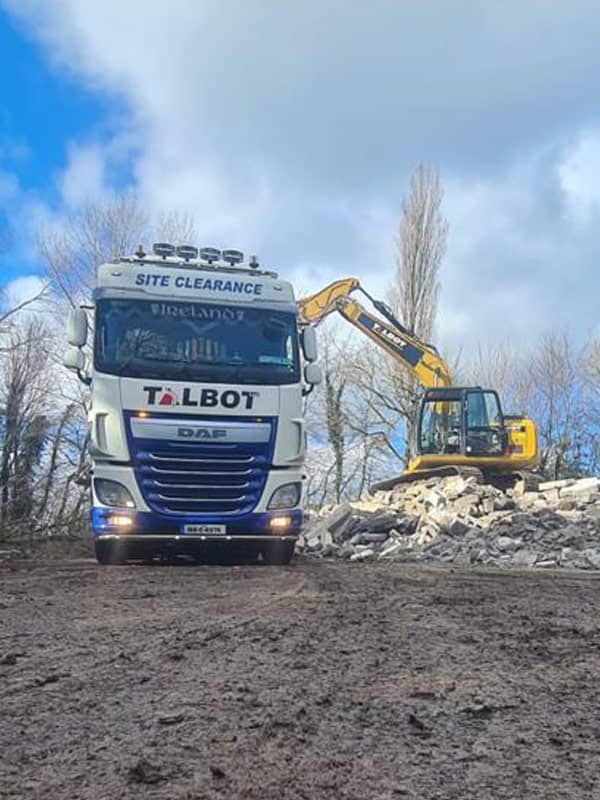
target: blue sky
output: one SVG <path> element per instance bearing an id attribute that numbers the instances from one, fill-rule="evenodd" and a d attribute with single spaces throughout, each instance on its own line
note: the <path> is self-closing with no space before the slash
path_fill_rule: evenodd
<path id="1" fill-rule="evenodd" d="M 39 46 L 24 36 L 22 31 L 16 29 L 11 19 L 4 14 L 0 18 L 0 46 L 5 65 L 10 66 L 0 84 L 2 139 L 4 146 L 11 145 L 17 148 L 17 153 L 3 152 L 3 168 L 10 170 L 16 167 L 23 190 L 35 190 L 44 194 L 49 201 L 56 201 L 56 194 L 48 178 L 65 167 L 65 142 L 86 134 L 89 130 L 102 125 L 107 106 L 99 96 L 82 90 L 75 81 L 60 73 L 51 71 Z M 19 153 L 19 144 L 24 150 Z"/>
<path id="2" fill-rule="evenodd" d="M 27 31 L 6 14 L 0 12 L 0 48 L 5 66 L 0 84 L 0 173 L 18 183 L 18 190 L 11 189 L 0 205 L 5 223 L 10 226 L 13 249 L 1 262 L 3 282 L 41 268 L 35 258 L 27 257 L 31 250 L 22 236 L 31 236 L 31 229 L 23 231 L 21 215 L 23 198 L 27 196 L 47 205 L 50 209 L 60 207 L 60 200 L 56 179 L 67 164 L 67 143 L 89 135 L 91 130 L 101 132 L 106 126 L 109 99 L 98 92 L 85 91 L 72 76 L 50 68 L 43 49 L 27 35 Z"/>
<path id="3" fill-rule="evenodd" d="M 582 343 L 599 330 L 600 105 L 596 92 L 600 76 L 600 11 L 593 1 L 456 0 L 450 15 L 417 0 L 377 0 L 356 8 L 341 0 L 307 0 L 285 4 L 271 0 L 101 0 L 0 0 L 0 38 L 4 67 L 0 81 L 0 207 L 9 217 L 15 234 L 12 249 L 0 258 L 3 284 L 22 275 L 21 288 L 34 286 L 29 277 L 40 270 L 34 245 L 38 229 L 50 223 L 57 230 L 69 215 L 125 186 L 135 188 L 151 216 L 176 210 L 193 215 L 203 244 L 237 247 L 257 254 L 307 292 L 345 274 L 357 274 L 374 294 L 385 294 L 393 272 L 395 230 L 412 168 L 421 160 L 439 167 L 445 191 L 444 209 L 450 225 L 449 250 L 443 267 L 438 339 L 453 349 L 514 338 L 517 320 L 520 337 L 535 336 L 554 327 L 569 329 Z"/>

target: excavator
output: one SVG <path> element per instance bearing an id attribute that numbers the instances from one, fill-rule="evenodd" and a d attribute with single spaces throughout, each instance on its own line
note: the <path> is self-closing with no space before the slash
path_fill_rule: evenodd
<path id="1" fill-rule="evenodd" d="M 385 351 L 412 374 L 424 389 L 415 426 L 416 436 L 415 453 L 402 475 L 371 485 L 371 491 L 393 488 L 397 484 L 431 477 L 456 474 L 475 475 L 479 482 L 490 483 L 503 489 L 511 488 L 520 480 L 529 486 L 537 481 L 531 471 L 538 465 L 537 433 L 535 423 L 524 415 L 504 415 L 497 391 L 476 386 L 454 386 L 449 367 L 434 346 L 423 341 L 399 321 L 387 304 L 370 296 L 356 278 L 345 278 L 334 282 L 317 292 L 298 301 L 298 314 L 300 325 L 316 325 L 329 315 L 336 312 Z M 374 315 L 350 295 L 361 291 L 381 316 Z"/>

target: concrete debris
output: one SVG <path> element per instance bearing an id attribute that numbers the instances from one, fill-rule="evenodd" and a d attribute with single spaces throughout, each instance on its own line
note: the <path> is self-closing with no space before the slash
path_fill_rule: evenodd
<path id="1" fill-rule="evenodd" d="M 17 549 L 2 549 L 0 552 L 0 561 L 8 560 L 12 560 L 19 559 L 24 557 L 24 551 Z"/>
<path id="2" fill-rule="evenodd" d="M 523 484 L 505 492 L 492 486 L 479 484 L 474 477 L 451 476 L 407 483 L 351 503 L 325 508 L 310 517 L 298 549 L 309 555 L 340 558 L 358 562 L 378 560 L 433 562 L 527 568 L 543 568 L 600 569 L 600 478 L 567 479 L 540 483 L 537 492 Z"/>

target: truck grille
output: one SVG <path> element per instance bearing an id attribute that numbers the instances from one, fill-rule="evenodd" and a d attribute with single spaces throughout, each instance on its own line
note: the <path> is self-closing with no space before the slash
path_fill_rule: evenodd
<path id="1" fill-rule="evenodd" d="M 270 441 L 265 443 L 235 443 L 219 444 L 187 443 L 129 438 L 137 480 L 146 503 L 155 512 L 166 515 L 208 515 L 213 514 L 233 516 L 245 514 L 253 510 L 262 495 L 272 454 L 273 432 Z"/>
<path id="2" fill-rule="evenodd" d="M 138 452 L 138 480 L 147 503 L 154 510 L 167 514 L 198 513 L 238 514 L 250 511 L 257 503 L 264 487 L 266 461 L 264 457 L 256 456 L 235 457 L 207 455 L 174 448 L 168 451 Z"/>

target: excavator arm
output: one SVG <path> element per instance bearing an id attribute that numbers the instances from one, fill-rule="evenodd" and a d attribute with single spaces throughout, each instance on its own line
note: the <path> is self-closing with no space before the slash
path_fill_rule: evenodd
<path id="1" fill-rule="evenodd" d="M 424 387 L 430 388 L 450 386 L 452 382 L 449 368 L 434 346 L 423 342 L 396 319 L 392 311 L 386 304 L 371 297 L 355 278 L 345 278 L 330 284 L 318 292 L 298 301 L 298 314 L 301 325 L 317 324 L 327 316 L 336 311 L 346 320 L 368 337 L 409 370 Z M 383 320 L 367 310 L 358 302 L 349 295 L 356 291 L 362 292 L 382 316 Z"/>

